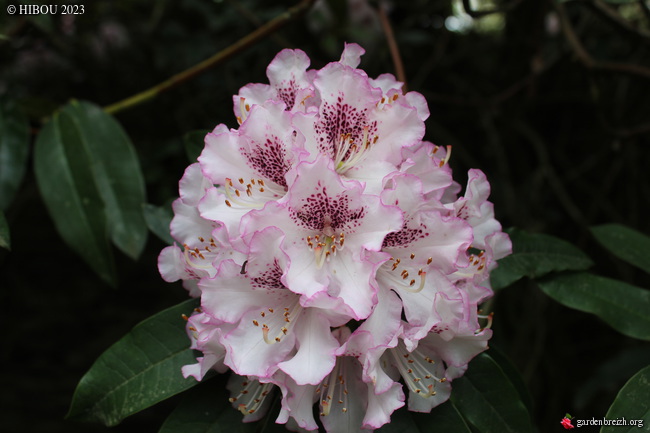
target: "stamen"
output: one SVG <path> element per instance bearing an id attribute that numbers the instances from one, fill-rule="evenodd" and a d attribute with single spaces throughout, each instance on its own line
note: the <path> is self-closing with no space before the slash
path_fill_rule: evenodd
<path id="1" fill-rule="evenodd" d="M 283 308 L 281 313 L 275 314 L 275 309 L 271 308 L 267 308 L 268 314 L 264 311 L 260 312 L 260 315 L 268 321 L 262 324 L 262 334 L 264 341 L 268 344 L 274 344 L 280 342 L 284 336 L 288 334 L 295 324 L 297 318 L 302 310 L 302 307 L 299 302 L 299 297 L 296 296 L 288 307 Z M 271 332 L 272 328 L 278 331 L 273 336 Z M 259 326 L 259 323 L 255 320 L 252 321 L 255 326 Z"/>
<path id="2" fill-rule="evenodd" d="M 244 97 L 240 97 L 240 102 L 239 102 L 241 117 L 237 117 L 238 122 L 240 125 L 247 119 L 250 108 L 249 104 L 245 104 L 245 99 Z"/>
<path id="3" fill-rule="evenodd" d="M 338 237 L 335 234 L 330 236 L 317 234 L 312 238 L 311 236 L 307 236 L 306 243 L 310 250 L 314 251 L 317 268 L 320 269 L 325 262 L 329 261 L 331 257 L 336 255 L 338 251 L 342 249 L 345 241 L 345 233 L 340 233 Z M 315 245 L 312 240 L 316 241 Z"/>
<path id="4" fill-rule="evenodd" d="M 255 413 L 262 405 L 266 397 L 268 396 L 274 385 L 270 383 L 265 383 L 263 384 L 256 380 L 242 382 L 242 389 L 236 397 L 229 398 L 229 402 L 235 406 L 235 403 L 239 402 L 235 407 L 244 415 L 249 415 Z"/>
<path id="5" fill-rule="evenodd" d="M 378 136 L 374 136 L 371 143 L 369 139 L 369 126 L 363 126 L 363 134 L 361 138 L 361 143 L 356 143 L 349 133 L 347 134 L 342 134 L 339 143 L 336 147 L 334 158 L 335 167 L 337 172 L 341 174 L 345 172 L 359 163 L 365 158 L 370 147 L 378 140 Z"/>
<path id="6" fill-rule="evenodd" d="M 398 346 L 388 351 L 393 358 L 396 366 L 404 379 L 404 381 L 411 391 L 424 398 L 430 397 L 436 394 L 435 389 L 435 384 L 446 382 L 445 378 L 439 379 L 435 374 L 434 369 L 435 361 L 419 352 L 417 349 L 413 352 L 409 353 L 401 342 Z"/>
<path id="7" fill-rule="evenodd" d="M 424 289 L 426 278 L 426 272 L 420 268 L 417 273 L 420 278 L 420 283 L 418 287 L 414 288 L 417 279 L 409 279 L 409 271 L 404 268 L 399 268 L 401 261 L 400 257 L 396 259 L 392 257 L 388 260 L 394 262 L 389 270 L 385 267 L 380 268 L 385 276 L 393 282 L 397 287 L 405 290 L 411 293 L 418 293 Z M 399 277 L 394 273 L 399 271 Z M 414 253 L 410 255 L 414 257 Z"/>
<path id="8" fill-rule="evenodd" d="M 184 255 L 185 261 L 191 268 L 209 270 L 214 269 L 209 259 L 207 264 L 202 264 L 198 263 L 192 259 L 206 260 L 206 258 L 198 247 L 191 248 L 186 244 L 184 244 Z M 206 254 L 213 253 L 205 247 Z"/>
<path id="9" fill-rule="evenodd" d="M 446 148 L 447 148 L 447 152 L 445 157 L 440 161 L 439 166 L 439 167 L 443 167 L 446 163 L 447 164 L 451 156 L 452 147 L 451 145 L 447 145 Z"/>
<path id="10" fill-rule="evenodd" d="M 252 187 L 255 183 L 255 179 L 251 179 L 252 182 L 244 185 L 244 179 L 238 178 L 240 185 L 234 184 L 230 178 L 227 178 L 223 189 L 228 199 L 224 200 L 228 207 L 233 207 L 233 204 L 239 207 L 250 209 L 261 209 L 264 204 L 257 198 L 253 198 L 255 191 Z M 244 200 L 242 192 L 246 194 L 247 197 L 252 198 L 252 200 Z M 263 188 L 258 188 L 259 192 L 264 193 L 265 189 Z"/>
<path id="11" fill-rule="evenodd" d="M 316 393 L 320 393 L 320 404 L 321 410 L 320 415 L 325 416 L 329 415 L 332 409 L 334 403 L 341 405 L 341 411 L 346 414 L 347 410 L 347 398 L 349 393 L 346 387 L 345 374 L 345 365 L 340 361 L 338 359 L 333 370 L 321 385 L 321 386 L 316 389 Z"/>
<path id="12" fill-rule="evenodd" d="M 483 327 L 476 331 L 477 334 L 481 332 L 485 329 L 490 329 L 492 325 L 494 313 L 493 312 L 486 315 L 478 315 L 478 318 L 482 319 L 487 320 L 487 324 Z"/>

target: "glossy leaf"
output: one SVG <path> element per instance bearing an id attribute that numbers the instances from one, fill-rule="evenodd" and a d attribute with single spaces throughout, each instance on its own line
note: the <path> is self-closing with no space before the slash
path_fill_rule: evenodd
<path id="1" fill-rule="evenodd" d="M 10 234 L 9 227 L 3 212 L 0 210 L 0 247 L 9 250 L 10 248 Z"/>
<path id="2" fill-rule="evenodd" d="M 8 101 L 0 100 L 0 210 L 6 210 L 13 199 L 18 188 L 24 176 L 29 152 L 29 126 L 25 117 Z"/>
<path id="3" fill-rule="evenodd" d="M 144 215 L 147 226 L 153 233 L 167 244 L 171 245 L 174 241 L 170 233 L 170 224 L 173 217 L 173 212 L 171 206 L 156 206 L 149 204 L 145 204 L 143 208 Z"/>
<path id="4" fill-rule="evenodd" d="M 548 280 L 539 282 L 540 288 L 548 295 L 565 306 L 596 315 L 618 331 L 628 336 L 650 341 L 650 291 L 620 281 L 585 273 L 572 273 L 574 274 L 560 275 Z"/>
<path id="5" fill-rule="evenodd" d="M 145 201 L 145 187 L 137 156 L 132 144 L 120 125 L 99 107 L 87 102 L 72 102 L 62 110 L 62 114 L 68 115 L 74 122 L 76 133 L 80 138 L 81 143 L 89 158 L 93 176 L 105 206 L 110 236 L 114 244 L 127 255 L 134 259 L 140 255 L 145 245 L 148 233 L 142 212 L 142 207 Z M 67 140 L 65 134 L 61 140 Z"/>
<path id="6" fill-rule="evenodd" d="M 185 134 L 183 138 L 185 151 L 189 161 L 192 163 L 196 162 L 202 151 L 204 147 L 204 142 L 205 136 L 211 131 L 207 130 L 198 130 L 194 131 L 191 131 Z"/>
<path id="7" fill-rule="evenodd" d="M 527 387 L 521 374 L 509 358 L 494 344 L 490 342 L 489 354 L 503 371 L 515 388 L 518 394 L 518 398 L 524 403 L 529 413 L 533 413 L 533 401 L 529 390 Z"/>
<path id="8" fill-rule="evenodd" d="M 606 414 L 605 419 L 610 420 L 616 420 L 625 419 L 628 425 L 624 427 L 617 425 L 605 426 L 599 431 L 602 433 L 627 433 L 643 431 L 639 425 L 630 425 L 630 421 L 643 422 L 642 428 L 647 429 L 650 424 L 650 400 L 648 397 L 650 390 L 650 366 L 647 366 L 635 374 L 623 387 L 619 392 L 613 403 Z"/>
<path id="9" fill-rule="evenodd" d="M 414 412 L 408 412 L 411 416 L 414 422 L 422 433 L 427 433 L 433 430 L 437 431 L 455 433 L 471 433 L 471 430 L 466 421 L 452 401 L 448 401 L 439 406 L 435 407 L 429 414 L 418 413 Z"/>
<path id="10" fill-rule="evenodd" d="M 185 323 L 181 317 L 182 313 L 189 315 L 194 308 L 198 306 L 198 300 L 192 299 L 163 311 L 147 319 L 136 326 L 130 332 L 101 355 L 81 380 L 75 392 L 68 417 L 73 419 L 85 421 L 99 421 L 109 426 L 116 425 L 126 417 L 198 384 L 193 378 L 184 379 L 180 371 L 183 365 L 195 363 L 195 356 L 189 347 L 190 343 L 185 331 Z"/>
<path id="11" fill-rule="evenodd" d="M 650 273 L 650 242 L 650 237 L 630 228 L 617 224 L 608 224 L 590 228 L 591 232 L 601 244 L 619 258 L 649 273 Z"/>
<path id="12" fill-rule="evenodd" d="M 243 423 L 241 413 L 233 408 L 228 400 L 229 394 L 225 385 L 226 374 L 199 385 L 188 391 L 179 406 L 171 413 L 162 426 L 158 433 L 254 433 L 257 429 L 259 423 Z"/>
<path id="13" fill-rule="evenodd" d="M 409 432 L 418 433 L 423 432 L 415 422 L 412 416 L 412 412 L 409 412 L 404 406 L 391 414 L 391 421 L 375 431 L 378 433 L 398 433 Z"/>
<path id="14" fill-rule="evenodd" d="M 73 117 L 65 112 L 61 112 L 54 115 L 53 119 L 44 126 L 36 141 L 34 153 L 34 170 L 41 195 L 59 233 L 67 244 L 85 260 L 102 279 L 110 284 L 115 285 L 115 275 L 112 255 L 108 240 L 107 226 L 104 208 L 91 168 L 91 160 L 77 128 Z"/>
<path id="15" fill-rule="evenodd" d="M 464 376 L 453 381 L 451 399 L 462 415 L 474 428 L 482 433 L 522 433 L 533 432 L 529 413 L 524 404 L 520 399 L 517 391 L 501 368 L 489 354 L 481 353 L 470 364 L 468 370 Z"/>
<path id="16" fill-rule="evenodd" d="M 576 408 L 583 408 L 587 407 L 589 403 L 610 394 L 612 390 L 620 388 L 621 384 L 628 380 L 631 372 L 638 371 L 650 362 L 650 345 L 639 345 L 625 348 L 618 352 L 612 354 L 613 356 L 605 356 L 602 362 L 576 390 L 575 396 L 573 401 Z"/>
<path id="17" fill-rule="evenodd" d="M 491 282 L 494 290 L 501 289 L 510 285 L 523 277 L 538 278 L 552 272 L 571 270 L 584 270 L 593 265 L 591 259 L 580 250 L 568 242 L 552 236 L 536 233 L 529 233 L 514 229 L 508 231 L 513 244 L 513 253 L 499 261 L 499 265 L 491 274 Z"/>

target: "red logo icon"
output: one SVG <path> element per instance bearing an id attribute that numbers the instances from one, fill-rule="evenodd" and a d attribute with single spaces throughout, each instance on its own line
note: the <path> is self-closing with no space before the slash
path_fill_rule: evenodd
<path id="1" fill-rule="evenodd" d="M 560 423 L 565 429 L 573 429 L 574 427 L 571 422 L 571 421 L 573 417 L 569 414 L 567 413 Z"/>

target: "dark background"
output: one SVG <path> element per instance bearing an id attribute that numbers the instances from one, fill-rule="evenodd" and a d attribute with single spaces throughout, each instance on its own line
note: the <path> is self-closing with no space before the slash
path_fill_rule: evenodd
<path id="1" fill-rule="evenodd" d="M 589 235 L 588 226 L 616 222 L 649 233 L 650 92 L 650 14 L 642 1 L 568 1 L 558 10 L 551 1 L 538 0 L 478 2 L 481 9 L 498 8 L 501 12 L 472 20 L 457 1 L 410 0 L 387 5 L 387 12 L 404 65 L 409 89 L 424 94 L 431 110 L 426 138 L 437 144 L 454 146 L 451 161 L 456 180 L 464 185 L 468 168 L 481 168 L 491 182 L 496 214 L 504 226 L 555 235 L 580 247 L 596 261 L 594 272 L 646 288 L 649 284 L 648 276 L 608 255 Z M 115 250 L 119 282 L 116 290 L 105 285 L 60 239 L 38 193 L 31 162 L 19 192 L 6 213 L 12 236 L 12 251 L 0 250 L 0 325 L 2 331 L 0 389 L 0 431 L 11 432 L 156 431 L 178 400 L 178 396 L 132 417 L 113 429 L 64 420 L 75 386 L 96 358 L 140 320 L 187 298 L 180 284 L 166 284 L 157 273 L 156 258 L 164 243 L 151 234 L 143 256 L 135 263 Z M 16 100 L 29 118 L 33 138 L 48 115 L 74 97 L 105 106 L 150 87 L 212 55 L 296 3 L 288 1 L 236 0 L 156 0 L 95 0 L 86 2 L 83 16 L 9 16 L 4 10 L 12 1 L 0 1 L 0 95 Z M 360 65 L 372 76 L 396 71 L 377 9 L 379 4 L 331 0 L 221 65 L 147 103 L 115 114 L 135 145 L 145 177 L 148 203 L 162 206 L 177 195 L 177 184 L 187 163 L 182 137 L 188 131 L 213 128 L 219 122 L 235 128 L 231 95 L 248 82 L 266 82 L 265 68 L 281 48 L 300 48 L 308 54 L 315 69 L 339 58 L 344 42 L 358 42 L 368 50 Z M 535 410 L 532 417 L 540 432 L 560 431 L 559 421 L 567 411 L 578 418 L 603 417 L 621 386 L 650 359 L 648 344 L 622 336 L 591 315 L 569 310 L 546 297 L 532 282 L 522 281 L 498 293 L 495 299 L 494 343 L 515 362 L 532 394 Z M 562 29 L 568 22 L 573 41 Z"/>

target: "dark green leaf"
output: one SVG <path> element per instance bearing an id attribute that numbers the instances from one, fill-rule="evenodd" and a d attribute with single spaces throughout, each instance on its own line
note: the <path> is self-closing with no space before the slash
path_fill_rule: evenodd
<path id="1" fill-rule="evenodd" d="M 0 100 L 0 210 L 6 210 L 13 199 L 16 192 L 24 176 L 29 152 L 29 126 L 27 121 L 23 115 L 8 101 Z"/>
<path id="2" fill-rule="evenodd" d="M 9 227 L 3 212 L 0 210 L 0 247 L 4 248 L 8 250 L 10 249 L 10 234 Z"/>
<path id="3" fill-rule="evenodd" d="M 646 290 L 615 280 L 586 273 L 574 273 L 555 277 L 538 283 L 541 289 L 548 295 L 565 306 L 596 315 L 620 332 L 631 337 L 647 340 L 650 340 L 650 291 Z"/>
<path id="4" fill-rule="evenodd" d="M 111 240 L 121 250 L 133 259 L 139 257 L 145 245 L 148 232 L 142 213 L 142 207 L 145 202 L 145 190 L 143 178 L 136 153 L 129 139 L 119 124 L 99 107 L 87 102 L 72 102 L 63 109 L 62 114 L 68 115 L 73 121 L 82 146 L 87 153 L 90 161 L 92 173 L 105 207 Z"/>
<path id="5" fill-rule="evenodd" d="M 466 421 L 462 416 L 456 406 L 450 400 L 436 407 L 428 414 L 409 412 L 415 423 L 419 428 L 422 433 L 427 433 L 435 429 L 435 431 L 454 433 L 471 433 L 471 430 Z"/>
<path id="6" fill-rule="evenodd" d="M 650 250 L 650 237 L 630 228 L 617 224 L 608 224 L 590 228 L 591 232 L 601 244 L 619 258 L 649 273 L 650 273 L 650 255 L 647 254 Z"/>
<path id="7" fill-rule="evenodd" d="M 491 342 L 490 347 L 489 354 L 499 366 L 515 388 L 518 394 L 519 398 L 525 405 L 529 413 L 533 413 L 533 407 L 532 398 L 521 374 L 509 358 L 495 345 Z"/>
<path id="8" fill-rule="evenodd" d="M 606 414 L 605 419 L 610 420 L 620 420 L 625 419 L 628 425 L 624 427 L 617 425 L 605 426 L 599 431 L 602 433 L 628 433 L 642 431 L 640 427 L 647 429 L 650 424 L 650 398 L 647 397 L 650 393 L 650 366 L 647 366 L 634 375 L 623 387 L 620 391 Z M 630 425 L 631 421 L 641 422 L 643 425 Z"/>
<path id="9" fill-rule="evenodd" d="M 54 114 L 51 121 L 44 126 L 37 139 L 34 152 L 34 168 L 40 192 L 59 233 L 68 245 L 80 255 L 95 271 L 104 280 L 110 284 L 115 285 L 113 260 L 108 241 L 104 204 L 101 198 L 91 170 L 91 161 L 73 118 L 65 112 Z"/>
<path id="10" fill-rule="evenodd" d="M 376 431 L 378 433 L 428 433 L 433 430 L 442 432 L 455 433 L 471 433 L 470 428 L 460 414 L 458 410 L 450 400 L 436 407 L 429 413 L 420 413 L 408 411 L 407 407 L 403 407 L 394 412 L 391 416 L 391 421 Z"/>
<path id="11" fill-rule="evenodd" d="M 173 244 L 174 241 L 170 233 L 170 223 L 173 217 L 173 212 L 170 206 L 160 206 L 160 207 L 149 204 L 145 204 L 143 210 L 146 223 L 150 230 L 163 241 L 169 245 Z"/>
<path id="12" fill-rule="evenodd" d="M 617 389 L 629 379 L 630 372 L 637 371 L 646 366 L 650 357 L 650 345 L 642 345 L 625 348 L 611 357 L 607 356 L 594 372 L 590 374 L 587 380 L 581 385 L 577 387 L 573 406 L 578 409 L 587 407 L 590 402 L 602 398 L 603 395 L 608 395 L 613 389 Z"/>
<path id="13" fill-rule="evenodd" d="M 171 413 L 160 429 L 159 433 L 253 433 L 258 428 L 258 423 L 243 423 L 241 413 L 233 408 L 228 400 L 229 394 L 225 386 L 226 375 L 222 375 L 199 385 L 188 391 L 180 405 Z"/>
<path id="14" fill-rule="evenodd" d="M 481 353 L 470 363 L 467 373 L 462 377 L 453 381 L 452 401 L 466 420 L 482 433 L 526 433 L 532 431 L 530 416 L 524 404 L 520 399 L 517 391 L 499 365 L 486 353 Z"/>
<path id="15" fill-rule="evenodd" d="M 154 315 L 137 325 L 129 333 L 100 356 L 81 380 L 75 392 L 68 417 L 74 419 L 86 421 L 99 421 L 110 426 L 117 424 L 126 417 L 198 384 L 193 378 L 184 379 L 180 371 L 183 365 L 195 363 L 195 356 L 189 347 L 190 343 L 184 329 L 185 322 L 181 318 L 182 313 L 189 315 L 198 304 L 198 300 L 192 299 Z"/>
<path id="16" fill-rule="evenodd" d="M 508 231 L 513 244 L 513 254 L 498 261 L 499 265 L 491 274 L 491 282 L 494 290 L 502 289 L 523 277 L 538 278 L 552 272 L 571 270 L 583 270 L 589 268 L 593 263 L 590 258 L 572 244 L 549 235 L 534 233 L 529 233 L 519 230 L 513 229 Z"/>
<path id="17" fill-rule="evenodd" d="M 199 130 L 195 131 L 191 131 L 185 134 L 183 138 L 185 150 L 189 161 L 192 163 L 196 162 L 202 151 L 204 147 L 204 142 L 205 136 L 211 131 L 207 130 Z"/>
<path id="18" fill-rule="evenodd" d="M 386 424 L 376 431 L 378 433 L 396 433 L 411 432 L 416 433 L 424 431 L 419 429 L 412 416 L 412 411 L 411 413 L 404 407 L 397 410 L 392 414 L 390 423 Z"/>

